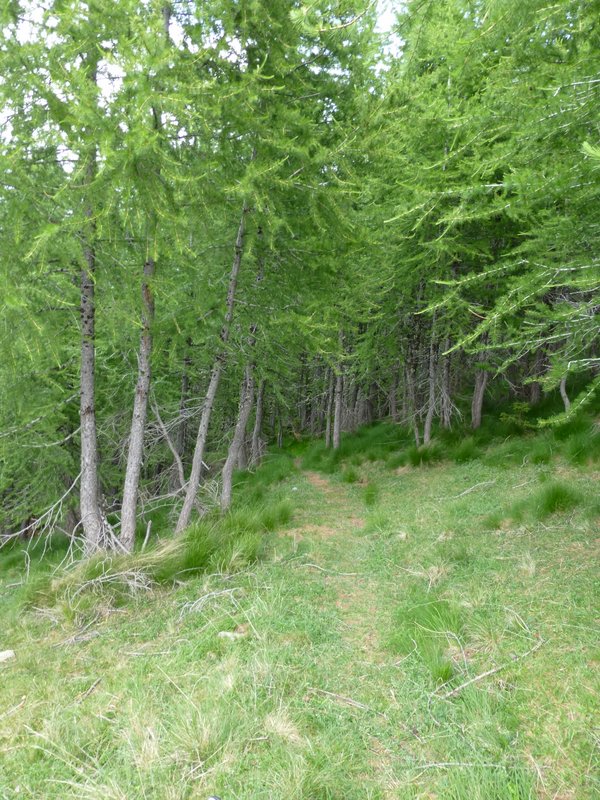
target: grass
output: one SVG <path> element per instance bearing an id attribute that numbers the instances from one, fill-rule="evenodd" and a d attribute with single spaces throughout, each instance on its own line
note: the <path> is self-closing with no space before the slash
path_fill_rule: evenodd
<path id="1" fill-rule="evenodd" d="M 465 461 L 454 458 L 461 441 L 437 438 L 444 458 L 392 473 L 388 461 L 410 448 L 409 439 L 389 441 L 384 425 L 360 434 L 370 453 L 387 452 L 387 458 L 365 459 L 353 441 L 334 467 L 318 445 L 308 445 L 303 458 L 329 476 L 318 481 L 296 469 L 292 456 L 273 456 L 254 474 L 236 476 L 236 506 L 228 516 L 195 524 L 179 542 L 167 541 L 127 560 L 56 571 L 68 544 L 57 536 L 42 560 L 40 542 L 31 543 L 29 581 L 21 583 L 27 561 L 22 543 L 0 553 L 0 650 L 13 648 L 16 658 L 0 664 L 0 798 L 206 798 L 211 795 L 249 800 L 373 800 L 443 798 L 453 800 L 590 800 L 598 796 L 593 716 L 597 701 L 593 675 L 597 664 L 595 544 L 599 509 L 594 478 L 585 464 L 572 464 L 567 452 L 574 435 L 526 435 L 527 454 L 546 436 L 553 442 L 550 461 L 504 457 L 519 441 L 478 444 Z M 91 583 L 129 570 L 149 578 L 144 586 Z M 519 521 L 510 516 L 516 502 L 525 509 Z M 345 481 L 343 471 L 352 467 L 359 480 Z M 53 586 L 54 596 L 41 597 L 42 587 Z M 498 528 L 486 523 L 496 513 Z"/>

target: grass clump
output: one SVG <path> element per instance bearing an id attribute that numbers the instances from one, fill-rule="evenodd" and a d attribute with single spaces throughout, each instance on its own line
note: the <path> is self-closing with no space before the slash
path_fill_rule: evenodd
<path id="1" fill-rule="evenodd" d="M 449 682 L 453 675 L 453 663 L 446 653 L 450 639 L 460 638 L 463 628 L 463 622 L 458 608 L 447 600 L 424 597 L 422 602 L 409 606 L 399 608 L 395 616 L 396 629 L 392 636 L 391 645 L 396 651 L 407 655 L 415 650 L 436 684 Z"/>
<path id="2" fill-rule="evenodd" d="M 497 767 L 481 766 L 474 765 L 466 769 L 453 770 L 440 785 L 441 796 L 447 800 L 492 800 L 534 800 L 538 797 L 532 775 L 524 768 L 499 764 Z"/>
<path id="3" fill-rule="evenodd" d="M 372 507 L 378 502 L 379 496 L 379 487 L 375 484 L 370 481 L 364 489 L 364 502 L 367 507 Z"/>
<path id="4" fill-rule="evenodd" d="M 473 436 L 469 436 L 461 441 L 454 449 L 453 454 L 454 461 L 459 464 L 465 463 L 479 457 L 479 448 Z"/>
<path id="5" fill-rule="evenodd" d="M 343 482 L 351 484 L 356 483 L 359 479 L 359 475 L 357 471 L 352 467 L 347 467 L 342 473 L 341 477 Z"/>
<path id="6" fill-rule="evenodd" d="M 431 443 L 431 444 L 418 447 L 414 445 L 409 448 L 407 452 L 407 459 L 409 464 L 415 467 L 430 464 L 432 464 L 441 460 L 443 456 L 442 448 L 436 443 Z"/>
<path id="7" fill-rule="evenodd" d="M 389 423 L 377 423 L 372 425 L 364 426 L 354 433 L 344 435 L 339 448 L 334 451 L 325 447 L 324 441 L 315 442 L 309 446 L 304 455 L 302 462 L 303 468 L 317 470 L 330 474 L 336 471 L 341 462 L 349 462 L 352 466 L 357 466 L 366 461 L 372 462 L 385 461 L 391 453 L 396 453 L 407 444 L 409 433 L 405 428 Z"/>
<path id="8" fill-rule="evenodd" d="M 258 506 L 246 505 L 235 508 L 223 516 L 212 513 L 192 524 L 181 536 L 164 540 L 146 551 L 129 555 L 116 553 L 102 554 L 78 563 L 54 578 L 49 572 L 45 580 L 30 584 L 29 602 L 48 605 L 59 603 L 65 604 L 66 615 L 91 609 L 99 599 L 113 607 L 121 606 L 129 599 L 158 585 L 167 585 L 209 572 L 230 573 L 238 571 L 262 558 L 267 550 L 266 535 L 284 525 L 291 519 L 293 508 L 289 500 L 282 499 L 275 503 Z"/>
<path id="9" fill-rule="evenodd" d="M 585 502 L 582 494 L 565 483 L 554 480 L 549 482 L 545 480 L 539 490 L 525 499 L 513 504 L 509 517 L 516 522 L 520 522 L 524 520 L 541 521 L 556 513 L 564 513 L 575 509 Z"/>
<path id="10" fill-rule="evenodd" d="M 543 519 L 552 514 L 559 512 L 565 512 L 576 508 L 582 501 L 582 497 L 580 493 L 566 484 L 555 481 L 546 485 L 533 496 L 530 501 L 533 510 L 537 519 Z"/>
<path id="11" fill-rule="evenodd" d="M 595 464 L 600 462 L 600 431 L 595 425 L 592 429 L 574 434 L 567 440 L 566 447 L 566 457 L 571 464 L 578 466 L 582 466 L 589 463 Z"/>

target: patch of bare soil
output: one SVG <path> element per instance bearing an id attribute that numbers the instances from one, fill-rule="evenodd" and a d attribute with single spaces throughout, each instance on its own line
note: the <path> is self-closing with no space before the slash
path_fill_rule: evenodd
<path id="1" fill-rule="evenodd" d="M 381 651 L 381 644 L 377 622 L 380 617 L 381 611 L 377 602 L 376 590 L 354 578 L 344 579 L 339 577 L 331 576 L 326 582 L 335 585 L 337 592 L 335 603 L 345 628 L 344 638 L 360 650 L 369 661 L 378 662 L 385 658 Z"/>
<path id="2" fill-rule="evenodd" d="M 285 531 L 285 535 L 289 536 L 297 540 L 301 540 L 308 535 L 321 539 L 328 539 L 338 534 L 340 531 L 330 526 L 307 524 L 300 527 L 289 529 Z"/>
<path id="3" fill-rule="evenodd" d="M 356 516 L 350 516 L 348 519 L 349 524 L 354 528 L 361 528 L 365 525 L 365 521 L 363 518 Z"/>
<path id="4" fill-rule="evenodd" d="M 307 479 L 311 485 L 327 493 L 328 492 L 334 491 L 334 490 L 329 480 L 315 472 L 305 472 Z"/>

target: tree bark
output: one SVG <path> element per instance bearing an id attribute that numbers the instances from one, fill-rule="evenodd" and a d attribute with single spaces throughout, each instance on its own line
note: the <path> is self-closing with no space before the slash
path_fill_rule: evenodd
<path id="1" fill-rule="evenodd" d="M 396 363 L 394 366 L 392 382 L 389 393 L 389 415 L 394 423 L 399 423 L 398 404 L 398 366 Z"/>
<path id="2" fill-rule="evenodd" d="M 336 371 L 334 397 L 334 415 L 333 426 L 332 445 L 334 450 L 339 448 L 341 440 L 342 408 L 343 386 L 343 378 L 342 367 L 340 363 Z"/>
<path id="3" fill-rule="evenodd" d="M 488 372 L 483 370 L 477 372 L 471 408 L 471 427 L 476 430 L 480 427 L 482 419 L 482 408 L 485 391 L 488 379 Z"/>
<path id="4" fill-rule="evenodd" d="M 89 555 L 107 546 L 105 524 L 99 501 L 98 459 L 97 432 L 95 402 L 95 288 L 96 254 L 95 247 L 96 227 L 92 203 L 90 199 L 97 166 L 97 150 L 94 144 L 88 153 L 85 168 L 86 190 L 84 243 L 84 261 L 80 281 L 81 356 L 80 371 L 80 425 L 81 455 L 80 504 L 85 553 Z M 97 85 L 97 57 L 89 58 L 91 65 L 88 80 Z"/>
<path id="5" fill-rule="evenodd" d="M 263 418 L 264 396 L 266 380 L 262 379 L 259 383 L 256 402 L 255 420 L 252 434 L 250 464 L 254 467 L 260 463 L 262 456 L 263 444 L 261 436 Z"/>
<path id="6" fill-rule="evenodd" d="M 144 434 L 146 420 L 151 373 L 152 335 L 151 328 L 154 316 L 154 302 L 150 285 L 155 269 L 155 261 L 149 257 L 144 265 L 142 289 L 142 330 L 138 362 L 138 373 L 130 434 L 122 504 L 120 541 L 125 552 L 132 552 L 135 544 L 136 517 L 139 483 L 143 458 Z"/>
<path id="7" fill-rule="evenodd" d="M 405 380 L 408 416 L 410 416 L 412 423 L 416 446 L 419 447 L 421 443 L 420 440 L 420 435 L 416 407 L 416 392 L 415 385 L 414 364 L 405 366 Z"/>
<path id="8" fill-rule="evenodd" d="M 221 511 L 225 512 L 230 508 L 232 496 L 232 480 L 234 468 L 238 459 L 240 449 L 244 441 L 247 425 L 252 407 L 254 392 L 254 376 L 252 366 L 246 366 L 241 393 L 237 420 L 233 438 L 229 448 L 227 458 L 222 473 Z"/>
<path id="9" fill-rule="evenodd" d="M 326 448 L 330 448 L 332 443 L 332 420 L 334 397 L 334 386 L 333 371 L 330 367 L 328 371 L 328 383 L 326 407 L 325 438 L 325 444 Z"/>
<path id="10" fill-rule="evenodd" d="M 450 429 L 451 425 L 452 411 L 451 388 L 451 355 L 448 354 L 443 357 L 442 376 L 441 395 L 440 399 L 441 407 L 441 424 L 444 429 Z M 444 343 L 444 351 L 448 350 L 450 346 L 450 340 L 447 336 Z"/>
<path id="11" fill-rule="evenodd" d="M 535 406 L 541 401 L 542 395 L 542 389 L 540 381 L 535 380 L 530 385 L 530 405 Z M 543 370 L 544 356 L 544 350 L 542 346 L 536 351 L 533 366 L 533 373 L 536 378 L 541 375 Z"/>
<path id="12" fill-rule="evenodd" d="M 192 510 L 199 486 L 210 419 L 221 376 L 226 360 L 226 352 L 223 348 L 218 354 L 213 365 L 210 381 L 202 410 L 192 462 L 192 467 L 183 504 L 176 527 L 176 533 L 180 533 L 188 526 Z M 228 342 L 233 316 L 238 277 L 242 259 L 245 228 L 245 219 L 248 212 L 248 206 L 244 205 L 236 237 L 232 267 L 230 273 L 227 297 L 227 308 L 221 333 L 221 342 L 224 346 Z"/>
<path id="13" fill-rule="evenodd" d="M 570 409 L 571 403 L 566 390 L 566 383 L 567 377 L 566 375 L 561 378 L 559 389 L 561 397 L 563 401 L 565 412 L 568 413 Z"/>
<path id="14" fill-rule="evenodd" d="M 431 433 L 435 407 L 436 371 L 436 354 L 435 331 L 435 316 L 432 325 L 431 338 L 429 351 L 428 374 L 428 401 L 427 412 L 424 425 L 423 441 L 424 445 L 429 445 L 431 441 Z"/>

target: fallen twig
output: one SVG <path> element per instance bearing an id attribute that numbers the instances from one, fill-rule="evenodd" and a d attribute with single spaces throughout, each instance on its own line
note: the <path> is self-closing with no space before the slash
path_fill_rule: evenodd
<path id="1" fill-rule="evenodd" d="M 509 661 L 497 667 L 480 674 L 472 678 L 441 696 L 438 699 L 446 700 L 457 695 L 465 688 L 503 670 L 509 666 L 519 661 L 532 654 L 536 651 L 545 643 L 541 638 L 536 645 L 521 655 L 515 656 Z"/>
<path id="2" fill-rule="evenodd" d="M 337 700 L 350 706 L 376 714 L 385 718 L 386 716 L 384 713 L 373 709 L 365 704 L 348 697 L 334 693 L 329 691 L 311 687 L 307 692 L 318 694 L 333 699 Z"/>
<path id="3" fill-rule="evenodd" d="M 302 563 L 295 566 L 301 567 L 305 567 L 312 568 L 318 570 L 322 572 L 340 576 L 360 576 L 362 573 L 349 573 L 339 572 L 321 567 L 319 565 L 312 563 Z"/>
<path id="4" fill-rule="evenodd" d="M 78 704 L 82 702 L 92 693 L 101 681 L 103 678 L 99 677 L 92 683 L 88 689 L 83 692 L 77 700 Z"/>
<path id="5" fill-rule="evenodd" d="M 150 537 L 151 532 L 152 520 L 151 518 L 147 523 L 147 527 L 145 537 L 141 548 L 141 552 L 144 552 Z"/>
<path id="6" fill-rule="evenodd" d="M 496 483 L 495 478 L 494 480 L 486 481 L 478 483 L 471 487 L 470 487 L 457 495 L 454 496 L 450 499 L 457 499 L 461 497 L 470 493 L 478 488 L 485 486 L 492 485 Z"/>
<path id="7" fill-rule="evenodd" d="M 207 603 L 221 596 L 228 596 L 232 597 L 235 592 L 241 591 L 240 587 L 233 587 L 235 588 L 212 591 L 194 601 L 186 603 L 182 606 L 180 613 L 180 620 L 186 613 L 193 613 L 201 611 Z"/>
<path id="8" fill-rule="evenodd" d="M 0 715 L 0 721 L 10 716 L 24 706 L 27 698 L 26 695 L 21 698 L 21 700 L 19 703 L 8 709 Z"/>

